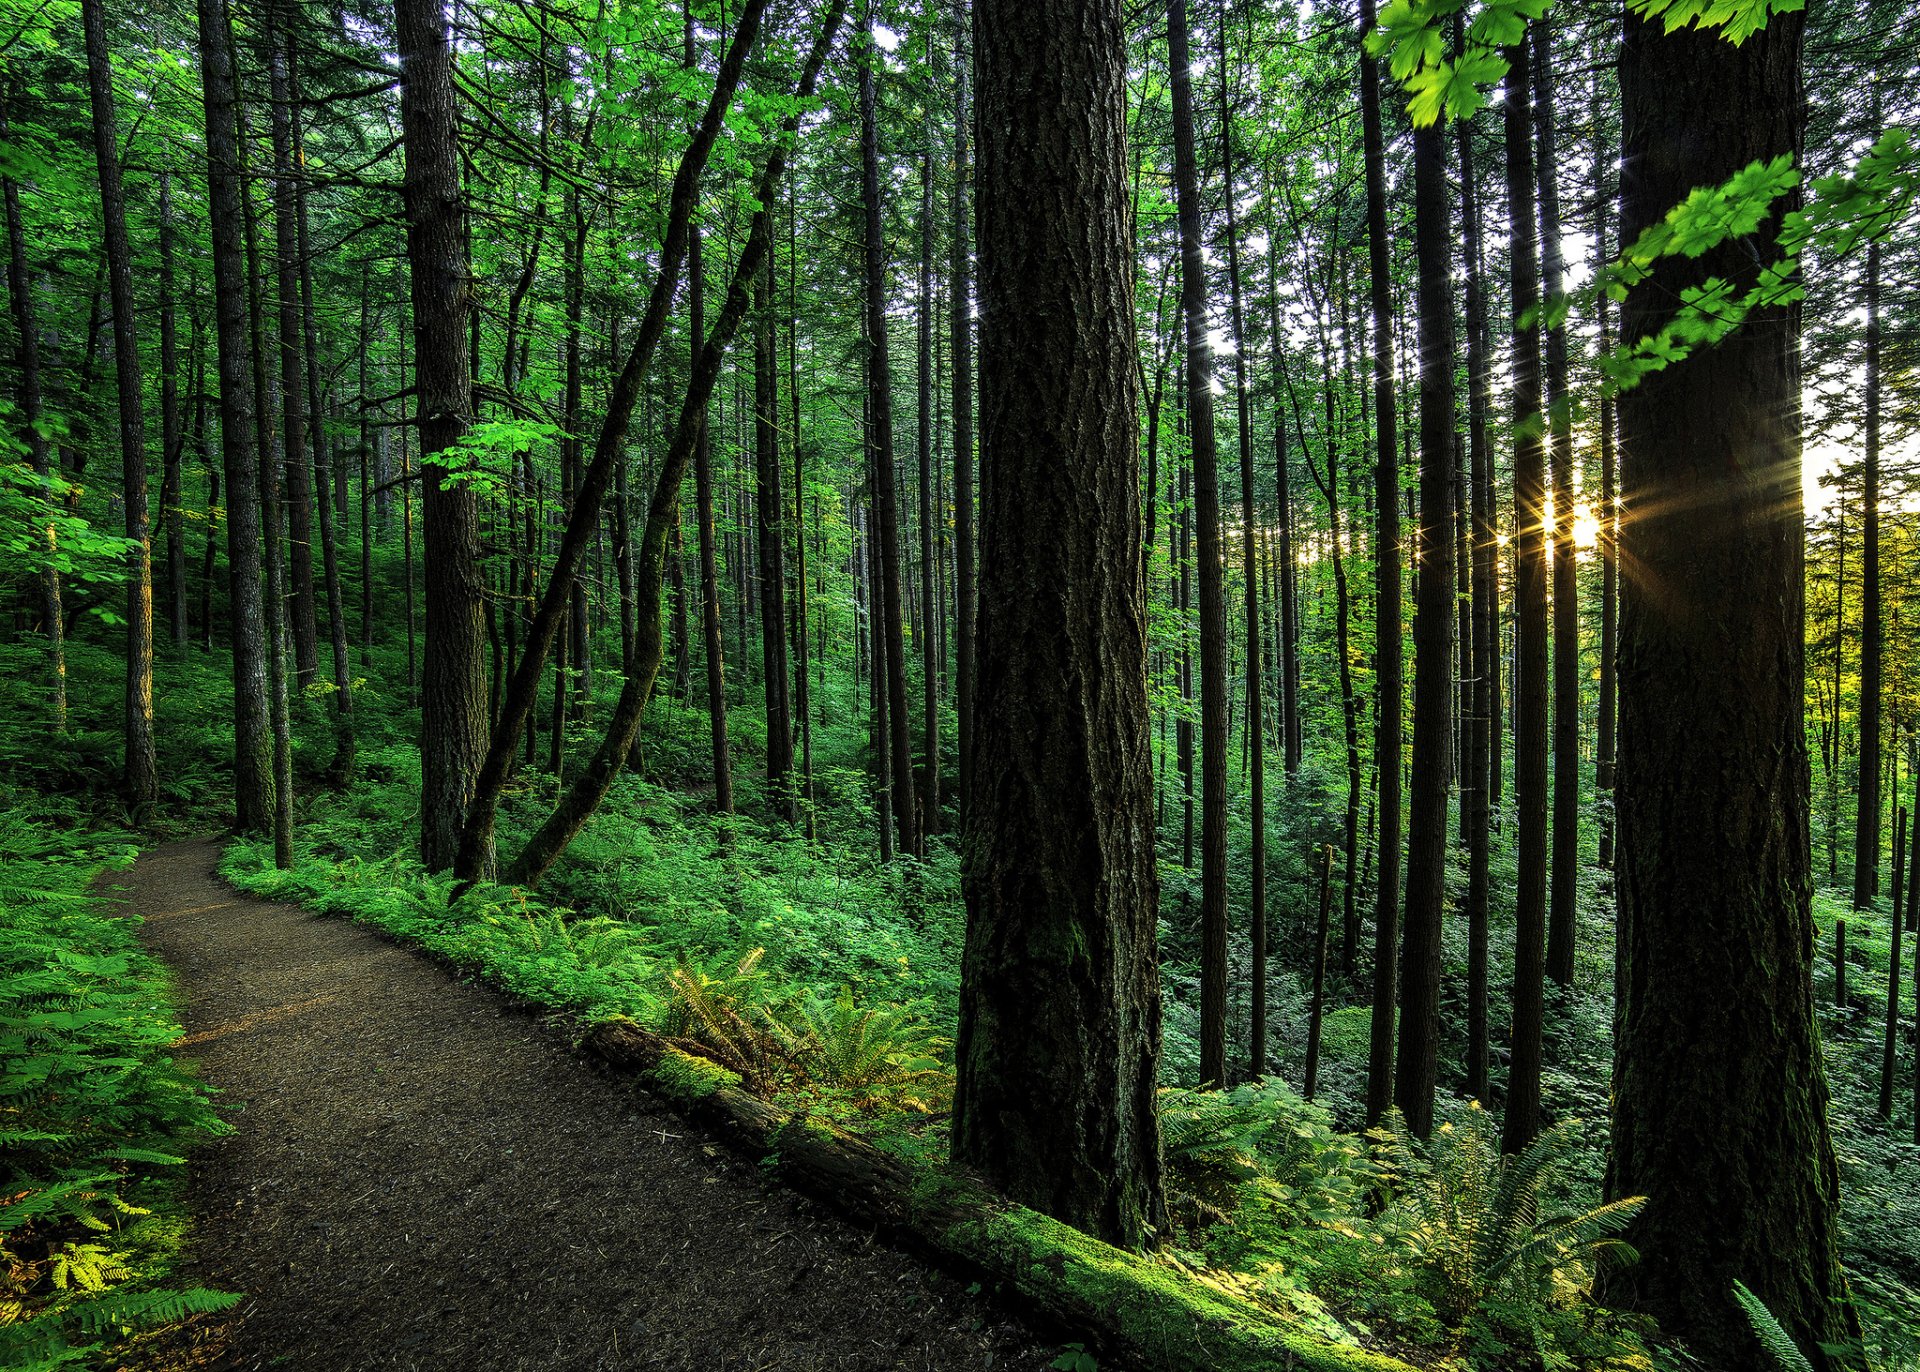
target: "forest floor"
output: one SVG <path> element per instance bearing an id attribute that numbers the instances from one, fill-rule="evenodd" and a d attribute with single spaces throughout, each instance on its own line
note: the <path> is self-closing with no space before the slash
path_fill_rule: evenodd
<path id="1" fill-rule="evenodd" d="M 183 1045 L 237 1129 L 195 1157 L 189 1190 L 199 1279 L 249 1295 L 217 1366 L 235 1369 L 601 1369 L 963 1369 L 1042 1367 L 1051 1351 L 1029 1330 L 947 1277 L 783 1190 L 643 1091 L 600 1075 L 533 1016 L 363 926 L 240 895 L 215 878 L 218 844 L 203 839 L 160 846 L 110 882 L 145 921 L 143 938 L 172 967 L 187 1037 Z"/>

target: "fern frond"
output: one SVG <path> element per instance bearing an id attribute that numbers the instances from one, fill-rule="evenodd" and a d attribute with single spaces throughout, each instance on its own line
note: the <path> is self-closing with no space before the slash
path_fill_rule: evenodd
<path id="1" fill-rule="evenodd" d="M 1742 1283 L 1736 1280 L 1733 1284 L 1734 1297 L 1746 1315 L 1750 1326 L 1763 1349 L 1780 1372 L 1814 1372 L 1811 1362 L 1802 1352 L 1780 1322 L 1760 1299 Z"/>

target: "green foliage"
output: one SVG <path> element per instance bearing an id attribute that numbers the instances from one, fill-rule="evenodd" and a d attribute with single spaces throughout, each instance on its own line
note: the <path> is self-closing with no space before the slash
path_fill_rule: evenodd
<path id="1" fill-rule="evenodd" d="M 1502 1157 L 1495 1127 L 1475 1102 L 1456 1119 L 1441 1124 L 1425 1145 L 1411 1138 L 1396 1111 L 1374 1133 L 1384 1183 L 1391 1198 L 1389 1220 L 1431 1284 L 1439 1312 L 1456 1325 L 1496 1301 L 1529 1309 L 1563 1305 L 1585 1293 L 1601 1256 L 1630 1261 L 1634 1253 L 1615 1237 L 1644 1204 L 1643 1198 L 1627 1198 L 1583 1210 L 1543 1214 L 1543 1199 L 1570 1153 L 1578 1124 L 1566 1120 L 1545 1132 L 1517 1157 Z"/>
<path id="2" fill-rule="evenodd" d="M 1812 1365 L 1777 1319 L 1763 1302 L 1741 1282 L 1733 1283 L 1733 1293 L 1763 1349 L 1779 1372 L 1813 1372 Z"/>
<path id="3" fill-rule="evenodd" d="M 137 946 L 131 921 L 108 917 L 86 890 L 93 873 L 132 855 L 128 837 L 105 831 L 79 843 L 67 832 L 75 818 L 71 808 L 8 795 L 9 825 L 0 832 L 0 1155 L 7 1159 L 0 1177 L 0 1364 L 51 1367 L 80 1360 L 116 1333 L 229 1307 L 238 1297 L 216 1292 L 159 1288 L 176 1245 L 167 1218 L 172 1200 L 148 1170 L 176 1166 L 192 1141 L 224 1130 L 205 1089 L 174 1064 L 169 1051 L 180 1038 L 159 967 Z"/>

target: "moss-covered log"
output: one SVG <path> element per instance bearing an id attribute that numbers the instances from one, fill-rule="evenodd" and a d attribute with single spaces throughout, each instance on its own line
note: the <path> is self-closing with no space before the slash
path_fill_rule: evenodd
<path id="1" fill-rule="evenodd" d="M 635 1074 L 649 1088 L 792 1185 L 849 1218 L 919 1250 L 953 1272 L 1000 1286 L 1003 1295 L 1047 1323 L 1071 1332 L 1108 1357 L 1165 1372 L 1247 1372 L 1294 1368 L 1309 1372 L 1413 1372 L 1408 1364 L 1381 1354 L 1335 1344 L 1220 1292 L 1148 1256 L 1113 1247 L 1052 1219 L 994 1196 L 966 1177 L 909 1163 L 831 1125 L 792 1114 L 745 1091 L 737 1075 L 629 1021 L 594 1025 L 582 1046 L 600 1061 Z"/>

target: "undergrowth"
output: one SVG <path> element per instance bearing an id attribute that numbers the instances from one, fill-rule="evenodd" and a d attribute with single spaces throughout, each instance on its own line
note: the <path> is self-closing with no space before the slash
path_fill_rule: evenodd
<path id="1" fill-rule="evenodd" d="M 9 822 L 0 830 L 0 1158 L 0 1367 L 48 1370 L 88 1360 L 137 1330 L 227 1308 L 239 1297 L 172 1283 L 187 1226 L 169 1176 L 193 1142 L 224 1130 L 205 1088 L 175 1065 L 170 1053 L 180 1036 L 160 967 L 138 947 L 132 921 L 110 916 L 87 889 L 97 871 L 129 862 L 136 851 L 132 835 L 99 830 L 77 841 L 67 829 L 76 819 L 74 806 L 0 789 Z"/>

